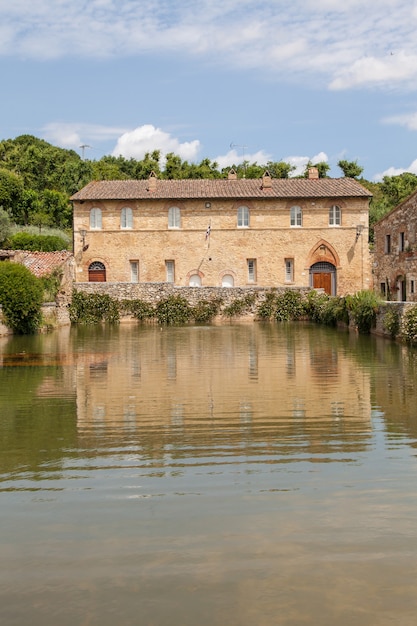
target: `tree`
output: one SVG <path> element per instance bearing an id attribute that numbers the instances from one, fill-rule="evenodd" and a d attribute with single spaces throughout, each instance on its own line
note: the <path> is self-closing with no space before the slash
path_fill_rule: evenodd
<path id="1" fill-rule="evenodd" d="M 22 179 L 16 174 L 5 169 L 0 168 L 0 204 L 13 218 L 18 212 L 18 207 L 23 195 L 24 188 Z"/>
<path id="2" fill-rule="evenodd" d="M 43 297 L 43 291 L 41 282 L 24 266 L 19 264 L 8 261 L 3 261 L 0 265 L 0 302 L 6 325 L 15 333 L 20 334 L 30 334 L 36 332 L 40 325 L 41 321 L 41 308 Z"/>
<path id="3" fill-rule="evenodd" d="M 361 175 L 363 171 L 363 167 L 358 165 L 357 161 L 338 160 L 337 166 L 342 170 L 344 177 L 357 178 Z"/>
<path id="4" fill-rule="evenodd" d="M 405 172 L 396 176 L 384 176 L 381 185 L 381 190 L 386 197 L 391 207 L 395 206 L 414 192 L 417 187 L 417 175 L 409 172 Z"/>
<path id="5" fill-rule="evenodd" d="M 11 229 L 12 223 L 9 214 L 4 210 L 2 206 L 0 206 L 0 248 L 7 239 L 11 233 Z"/>

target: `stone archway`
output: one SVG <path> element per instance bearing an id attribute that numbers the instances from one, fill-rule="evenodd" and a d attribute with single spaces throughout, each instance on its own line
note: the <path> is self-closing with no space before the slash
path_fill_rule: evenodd
<path id="1" fill-rule="evenodd" d="M 323 238 L 317 242 L 310 252 L 308 259 L 308 266 L 310 277 L 310 286 L 316 288 L 320 288 L 330 295 L 336 295 L 337 291 L 337 268 L 340 263 L 338 255 L 333 246 Z"/>

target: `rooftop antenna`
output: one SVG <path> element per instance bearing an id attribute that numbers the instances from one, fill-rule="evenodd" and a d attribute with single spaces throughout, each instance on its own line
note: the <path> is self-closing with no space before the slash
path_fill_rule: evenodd
<path id="1" fill-rule="evenodd" d="M 91 146 L 86 144 L 83 144 L 79 146 L 82 151 L 82 160 L 84 160 L 85 153 L 85 149 L 88 148 L 92 148 Z"/>
<path id="2" fill-rule="evenodd" d="M 230 148 L 232 149 L 237 147 L 242 149 L 243 164 L 244 170 L 244 179 L 246 176 L 246 172 L 245 153 L 245 149 L 249 148 L 245 145 L 236 144 L 232 142 L 230 144 Z"/>

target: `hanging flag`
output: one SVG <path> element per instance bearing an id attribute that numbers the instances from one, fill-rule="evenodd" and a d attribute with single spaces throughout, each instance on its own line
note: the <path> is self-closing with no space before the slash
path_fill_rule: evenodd
<path id="1" fill-rule="evenodd" d="M 211 232 L 211 226 L 209 225 L 206 231 L 205 237 L 206 241 L 209 237 Z"/>

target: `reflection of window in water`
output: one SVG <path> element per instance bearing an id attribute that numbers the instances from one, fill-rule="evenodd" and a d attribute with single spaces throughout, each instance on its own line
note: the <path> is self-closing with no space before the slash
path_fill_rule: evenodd
<path id="1" fill-rule="evenodd" d="M 181 426 L 183 425 L 184 413 L 184 409 L 183 404 L 174 404 L 171 408 L 171 424 L 174 426 Z"/>
<path id="2" fill-rule="evenodd" d="M 256 346 L 252 345 L 250 345 L 249 352 L 249 378 L 252 379 L 258 379 L 258 354 L 256 348 Z"/>
<path id="3" fill-rule="evenodd" d="M 334 417 L 339 417 L 344 415 L 344 402 L 340 401 L 335 401 L 331 402 L 331 415 Z"/>
<path id="4" fill-rule="evenodd" d="M 294 398 L 293 403 L 293 417 L 298 418 L 304 418 L 306 414 L 305 407 L 305 403 L 304 399 L 298 398 Z"/>
<path id="5" fill-rule="evenodd" d="M 295 372 L 295 350 L 293 346 L 288 346 L 287 350 L 286 361 L 286 367 L 287 375 L 290 376 L 294 376 Z"/>
<path id="6" fill-rule="evenodd" d="M 243 424 L 249 424 L 252 422 L 253 416 L 253 408 L 251 402 L 245 400 L 240 403 L 239 412 L 240 419 Z"/>
<path id="7" fill-rule="evenodd" d="M 107 378 L 107 374 L 108 364 L 106 360 L 105 362 L 95 363 L 89 365 L 89 371 L 90 379 L 99 381 L 100 380 L 104 380 Z"/>
<path id="8" fill-rule="evenodd" d="M 106 415 L 106 412 L 105 405 L 96 405 L 94 406 L 93 407 L 92 416 L 94 421 L 100 422 L 104 420 Z"/>
<path id="9" fill-rule="evenodd" d="M 123 409 L 123 413 L 124 421 L 127 423 L 136 423 L 136 409 L 135 405 L 131 404 L 132 405 L 125 406 Z"/>
<path id="10" fill-rule="evenodd" d="M 135 380 L 140 380 L 141 378 L 141 362 L 139 358 L 132 358 L 132 378 Z"/>
<path id="11" fill-rule="evenodd" d="M 176 379 L 177 371 L 177 363 L 176 354 L 177 353 L 173 352 L 167 355 L 167 378 L 172 380 Z"/>

